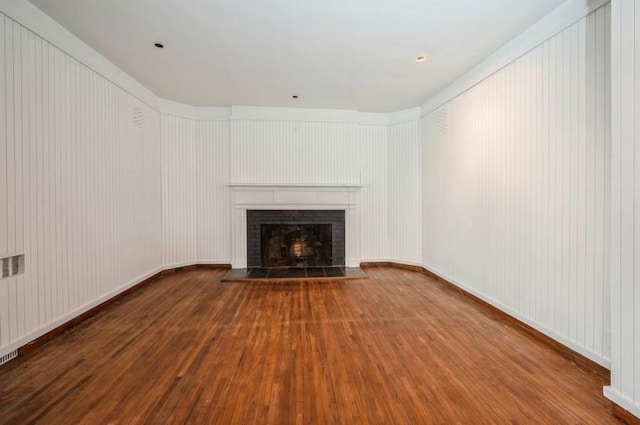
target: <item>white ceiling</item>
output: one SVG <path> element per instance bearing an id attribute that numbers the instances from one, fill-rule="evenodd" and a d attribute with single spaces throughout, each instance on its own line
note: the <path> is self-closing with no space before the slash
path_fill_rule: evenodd
<path id="1" fill-rule="evenodd" d="M 239 105 L 347 109 L 365 112 L 390 112 L 418 106 L 466 71 L 562 3 L 562 0 L 29 0 L 35 5 L 155 93 L 164 98 L 196 106 L 218 106 Z M 428 59 L 420 64 L 414 59 L 419 55 L 426 55 Z M 155 41 L 166 45 L 162 50 L 153 47 Z"/>

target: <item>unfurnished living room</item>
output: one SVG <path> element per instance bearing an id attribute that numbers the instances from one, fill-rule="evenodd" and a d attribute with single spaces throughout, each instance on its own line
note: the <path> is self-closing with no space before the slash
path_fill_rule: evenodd
<path id="1" fill-rule="evenodd" d="M 0 424 L 640 424 L 640 186 L 640 29 L 640 3 L 634 0 L 207 0 L 0 0 Z"/>

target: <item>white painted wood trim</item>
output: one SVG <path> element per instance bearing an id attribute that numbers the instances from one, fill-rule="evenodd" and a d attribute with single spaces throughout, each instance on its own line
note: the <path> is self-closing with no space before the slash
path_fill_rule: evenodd
<path id="1" fill-rule="evenodd" d="M 543 18 L 492 54 L 470 70 L 465 73 L 453 83 L 426 101 L 421 107 L 421 116 L 423 117 L 434 111 L 446 103 L 469 89 L 507 65 L 520 57 L 590 13 L 608 3 L 611 0 L 568 0 Z"/>
<path id="2" fill-rule="evenodd" d="M 244 185 L 232 187 L 232 210 L 231 217 L 232 239 L 232 258 L 231 262 L 232 268 L 247 268 L 247 255 L 246 240 L 247 236 L 246 221 L 246 210 L 272 209 L 277 210 L 315 210 L 320 209 L 345 211 L 345 262 L 347 267 L 358 267 L 361 261 L 360 248 L 361 231 L 360 206 L 360 192 L 357 186 L 344 187 L 336 186 L 311 186 L 307 185 L 295 186 L 291 185 L 283 186 Z"/>
<path id="3" fill-rule="evenodd" d="M 230 119 L 231 111 L 231 107 L 199 107 L 181 103 L 165 99 L 159 98 L 158 101 L 158 105 L 163 114 L 169 115 L 201 121 L 226 121 Z"/>
<path id="4" fill-rule="evenodd" d="M 640 419 L 640 405 L 634 402 L 610 386 L 606 386 L 603 390 L 604 396 Z"/>
<path id="5" fill-rule="evenodd" d="M 100 74 L 105 78 L 148 105 L 158 110 L 158 96 L 100 54 L 51 18 L 31 3 L 25 0 L 10 0 L 0 2 L 0 11 L 14 20 L 57 47 L 78 61 Z"/>
<path id="6" fill-rule="evenodd" d="M 70 311 L 56 320 L 37 330 L 29 333 L 16 340 L 0 349 L 0 356 L 7 354 L 31 342 L 62 325 L 110 299 L 129 289 L 162 271 L 172 267 L 164 267 L 155 270 L 129 282 L 97 298 L 93 301 Z"/>
<path id="7" fill-rule="evenodd" d="M 573 342 L 550 329 L 537 322 L 530 320 L 524 316 L 518 311 L 476 290 L 472 287 L 459 280 L 455 279 L 447 274 L 427 265 L 421 265 L 427 270 L 442 278 L 458 287 L 482 300 L 526 324 L 537 330 L 547 336 L 559 342 L 583 356 L 610 370 L 611 364 L 609 359 L 585 350 Z"/>
<path id="8" fill-rule="evenodd" d="M 355 184 L 315 184 L 275 183 L 227 183 L 226 186 L 240 188 L 244 187 L 249 188 L 261 188 L 259 189 L 270 188 L 274 189 L 283 188 L 308 189 L 324 189 L 331 190 L 335 188 L 353 188 L 355 189 L 363 187 L 363 185 Z"/>

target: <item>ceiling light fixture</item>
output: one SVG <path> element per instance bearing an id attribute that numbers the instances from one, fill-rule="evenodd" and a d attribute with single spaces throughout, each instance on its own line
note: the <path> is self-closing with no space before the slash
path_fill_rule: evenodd
<path id="1" fill-rule="evenodd" d="M 154 46 L 160 49 L 164 48 L 164 45 L 161 43 L 157 42 L 153 44 L 155 45 Z"/>
<path id="2" fill-rule="evenodd" d="M 425 61 L 426 57 L 423 55 L 419 55 L 421 56 L 417 56 L 416 59 L 417 62 L 421 62 Z"/>

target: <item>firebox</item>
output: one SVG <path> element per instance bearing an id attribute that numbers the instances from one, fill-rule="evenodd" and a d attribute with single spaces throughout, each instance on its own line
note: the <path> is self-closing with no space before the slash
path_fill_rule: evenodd
<path id="1" fill-rule="evenodd" d="M 344 210 L 247 210 L 247 267 L 302 267 L 345 266 L 345 214 Z"/>
<path id="2" fill-rule="evenodd" d="M 332 266 L 332 224 L 299 224 L 277 223 L 262 223 L 261 228 L 261 267 L 295 267 Z"/>

